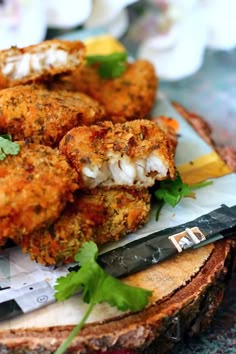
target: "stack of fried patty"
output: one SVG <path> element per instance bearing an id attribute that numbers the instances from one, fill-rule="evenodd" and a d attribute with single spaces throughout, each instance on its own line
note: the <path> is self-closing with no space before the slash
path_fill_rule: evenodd
<path id="1" fill-rule="evenodd" d="M 9 238 L 21 246 L 23 251 L 29 253 L 32 259 L 46 265 L 60 264 L 72 261 L 75 254 L 83 242 L 89 240 L 96 242 L 99 246 L 110 241 L 115 241 L 140 227 L 147 222 L 150 209 L 150 195 L 148 189 L 158 180 L 175 177 L 173 133 L 169 139 L 167 130 L 149 117 L 156 93 L 157 80 L 153 66 L 149 62 L 139 60 L 127 64 L 126 70 L 119 78 L 107 79 L 100 78 L 96 66 L 88 67 L 84 61 L 85 46 L 79 41 L 71 42 L 52 40 L 37 45 L 19 49 L 12 49 L 0 52 L 0 134 L 10 134 L 14 142 L 19 143 L 20 151 L 17 155 L 9 155 L 0 162 L 0 243 L 2 247 Z"/>

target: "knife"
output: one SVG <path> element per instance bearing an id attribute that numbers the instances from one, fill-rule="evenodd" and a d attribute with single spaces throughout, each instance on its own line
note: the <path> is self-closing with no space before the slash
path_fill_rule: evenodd
<path id="1" fill-rule="evenodd" d="M 102 254 L 98 258 L 98 263 L 108 272 L 115 277 L 123 277 L 145 269 L 150 266 L 158 263 L 176 254 L 191 248 L 196 248 L 223 238 L 230 237 L 236 234 L 236 206 L 230 207 L 223 205 L 221 207 L 192 221 L 170 228 L 150 234 L 143 238 L 129 243 L 124 246 L 115 249 Z"/>
<path id="2" fill-rule="evenodd" d="M 122 277 L 147 268 L 151 265 L 156 264 L 169 257 L 179 252 L 182 252 L 189 248 L 194 248 L 202 246 L 210 242 L 214 242 L 221 238 L 229 237 L 236 234 L 236 206 L 232 207 L 228 207 L 224 204 L 221 207 L 190 222 L 178 226 L 153 233 L 143 238 L 98 256 L 98 261 L 103 268 L 112 275 L 116 277 Z M 45 281 L 39 281 L 32 287 L 24 287 L 14 291 L 9 289 L 9 284 L 2 283 L 0 287 L 0 321 L 7 320 L 31 311 L 36 310 L 49 304 L 55 302 L 54 289 Z M 76 267 L 71 265 L 68 270 L 75 270 Z"/>

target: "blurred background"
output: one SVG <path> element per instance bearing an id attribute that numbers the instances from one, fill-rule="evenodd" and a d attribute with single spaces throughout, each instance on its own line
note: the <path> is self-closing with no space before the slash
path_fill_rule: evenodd
<path id="1" fill-rule="evenodd" d="M 236 148 L 236 52 L 236 23 L 234 19 L 236 11 L 236 0 L 88 0 L 84 1 L 74 0 L 0 0 L 0 50 L 15 45 L 21 47 L 40 42 L 45 39 L 60 37 L 70 39 L 82 39 L 104 33 L 109 33 L 122 42 L 133 57 L 149 59 L 155 66 L 157 74 L 160 80 L 160 90 L 166 94 L 170 100 L 178 101 L 188 109 L 205 117 L 214 128 L 213 136 L 218 144 L 231 144 Z"/>

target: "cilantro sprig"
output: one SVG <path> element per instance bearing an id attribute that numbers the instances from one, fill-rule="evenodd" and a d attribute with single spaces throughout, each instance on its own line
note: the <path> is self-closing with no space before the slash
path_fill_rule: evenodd
<path id="1" fill-rule="evenodd" d="M 148 298 L 152 293 L 151 291 L 127 285 L 121 281 L 113 277 L 102 269 L 96 260 L 98 255 L 98 249 L 95 243 L 91 241 L 84 243 L 75 256 L 75 260 L 79 263 L 80 267 L 78 271 L 71 272 L 64 277 L 60 277 L 57 281 L 55 288 L 56 291 L 55 296 L 58 301 L 63 301 L 75 294 L 81 291 L 83 300 L 88 306 L 86 311 L 82 319 L 75 327 L 61 346 L 56 350 L 55 354 L 62 354 L 69 346 L 71 342 L 79 332 L 89 316 L 95 304 L 106 302 L 122 311 L 130 310 L 136 312 L 144 308 L 148 302 Z"/>
<path id="2" fill-rule="evenodd" d="M 189 185 L 183 182 L 179 172 L 178 171 L 175 180 L 168 179 L 161 181 L 158 188 L 153 194 L 158 202 L 157 208 L 156 219 L 157 221 L 162 207 L 166 203 L 174 207 L 180 202 L 182 198 L 187 197 L 195 197 L 194 189 L 202 188 L 212 184 L 212 181 L 204 181 L 193 185 Z"/>
<path id="3" fill-rule="evenodd" d="M 8 155 L 16 155 L 18 154 L 20 150 L 20 146 L 17 143 L 13 142 L 12 143 L 12 138 L 10 134 L 5 134 L 0 136 L 0 160 L 4 160 L 7 156 Z"/>
<path id="4" fill-rule="evenodd" d="M 114 78 L 120 77 L 125 71 L 127 66 L 127 53 L 125 52 L 116 52 L 118 53 L 114 53 L 107 55 L 90 55 L 86 56 L 86 59 L 87 65 L 97 65 L 98 67 L 98 71 L 100 76 L 105 79 Z"/>

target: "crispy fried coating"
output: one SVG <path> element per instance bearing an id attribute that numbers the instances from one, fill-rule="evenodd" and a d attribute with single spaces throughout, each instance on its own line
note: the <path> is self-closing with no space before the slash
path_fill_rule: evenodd
<path id="1" fill-rule="evenodd" d="M 60 217 L 51 227 L 34 232 L 33 234 L 24 236 L 19 243 L 23 251 L 30 254 L 31 259 L 43 264 L 48 265 L 67 263 L 72 261 L 75 254 L 84 241 L 93 240 L 97 245 L 101 245 L 110 241 L 115 241 L 123 237 L 128 233 L 133 232 L 147 222 L 150 208 L 150 195 L 146 189 L 143 190 L 113 189 L 108 190 L 100 188 L 85 192 L 79 192 L 74 202 L 67 205 Z"/>
<path id="2" fill-rule="evenodd" d="M 20 150 L 19 154 L 14 156 L 8 155 L 4 160 L 0 161 L 0 242 L 3 242 L 8 237 L 16 240 L 23 235 L 29 234 L 40 227 L 49 225 L 56 219 L 68 201 L 73 199 L 73 191 L 79 187 L 76 183 L 76 173 L 73 171 L 64 158 L 57 150 L 45 146 L 20 142 Z"/>
<path id="3" fill-rule="evenodd" d="M 40 80 L 40 81 L 58 74 L 69 72 L 80 66 L 84 58 L 85 49 L 84 44 L 80 41 L 67 41 L 56 39 L 48 40 L 35 45 L 28 46 L 23 48 L 13 47 L 0 51 L 0 88 L 18 85 Z"/>
<path id="4" fill-rule="evenodd" d="M 61 152 L 65 155 L 68 161 L 76 170 L 78 174 L 80 187 L 89 188 L 93 188 L 99 185 L 104 186 L 112 186 L 117 185 L 134 186 L 137 188 L 149 187 L 153 185 L 156 180 L 162 180 L 168 177 L 174 178 L 176 171 L 174 161 L 174 152 L 170 145 L 169 141 L 159 123 L 147 120 L 135 120 L 130 122 L 113 124 L 111 122 L 107 122 L 89 127 L 80 127 L 74 128 L 66 134 L 60 143 L 59 148 Z"/>
<path id="5" fill-rule="evenodd" d="M 85 94 L 77 92 L 73 93 L 61 90 L 55 91 L 49 90 L 41 85 L 18 85 L 20 86 L 11 87 L 0 91 L 0 133 L 7 133 L 11 134 L 14 140 L 22 140 L 27 139 L 31 142 L 52 146 L 57 146 L 60 141 L 67 131 L 78 125 L 89 125 L 97 123 L 99 120 L 103 120 L 105 116 L 104 108 L 97 102 Z"/>
<path id="6" fill-rule="evenodd" d="M 173 152 L 174 155 L 175 153 L 178 142 L 177 136 L 177 132 L 171 125 L 166 123 L 166 122 L 174 120 L 172 118 L 164 116 L 160 116 L 151 118 L 153 119 L 151 120 L 159 124 L 163 130 L 168 140 L 169 150 Z"/>
<path id="7" fill-rule="evenodd" d="M 97 68 L 94 66 L 82 65 L 80 69 L 73 72 L 70 77 L 64 80 L 64 84 L 67 89 L 71 86 L 73 90 L 84 92 L 98 101 L 105 107 L 108 118 L 115 123 L 128 121 L 136 119 L 145 118 L 149 115 L 154 103 L 158 82 L 153 65 L 149 62 L 144 60 L 138 60 L 127 65 L 127 69 L 120 77 L 113 79 L 104 79 L 99 76 Z"/>

